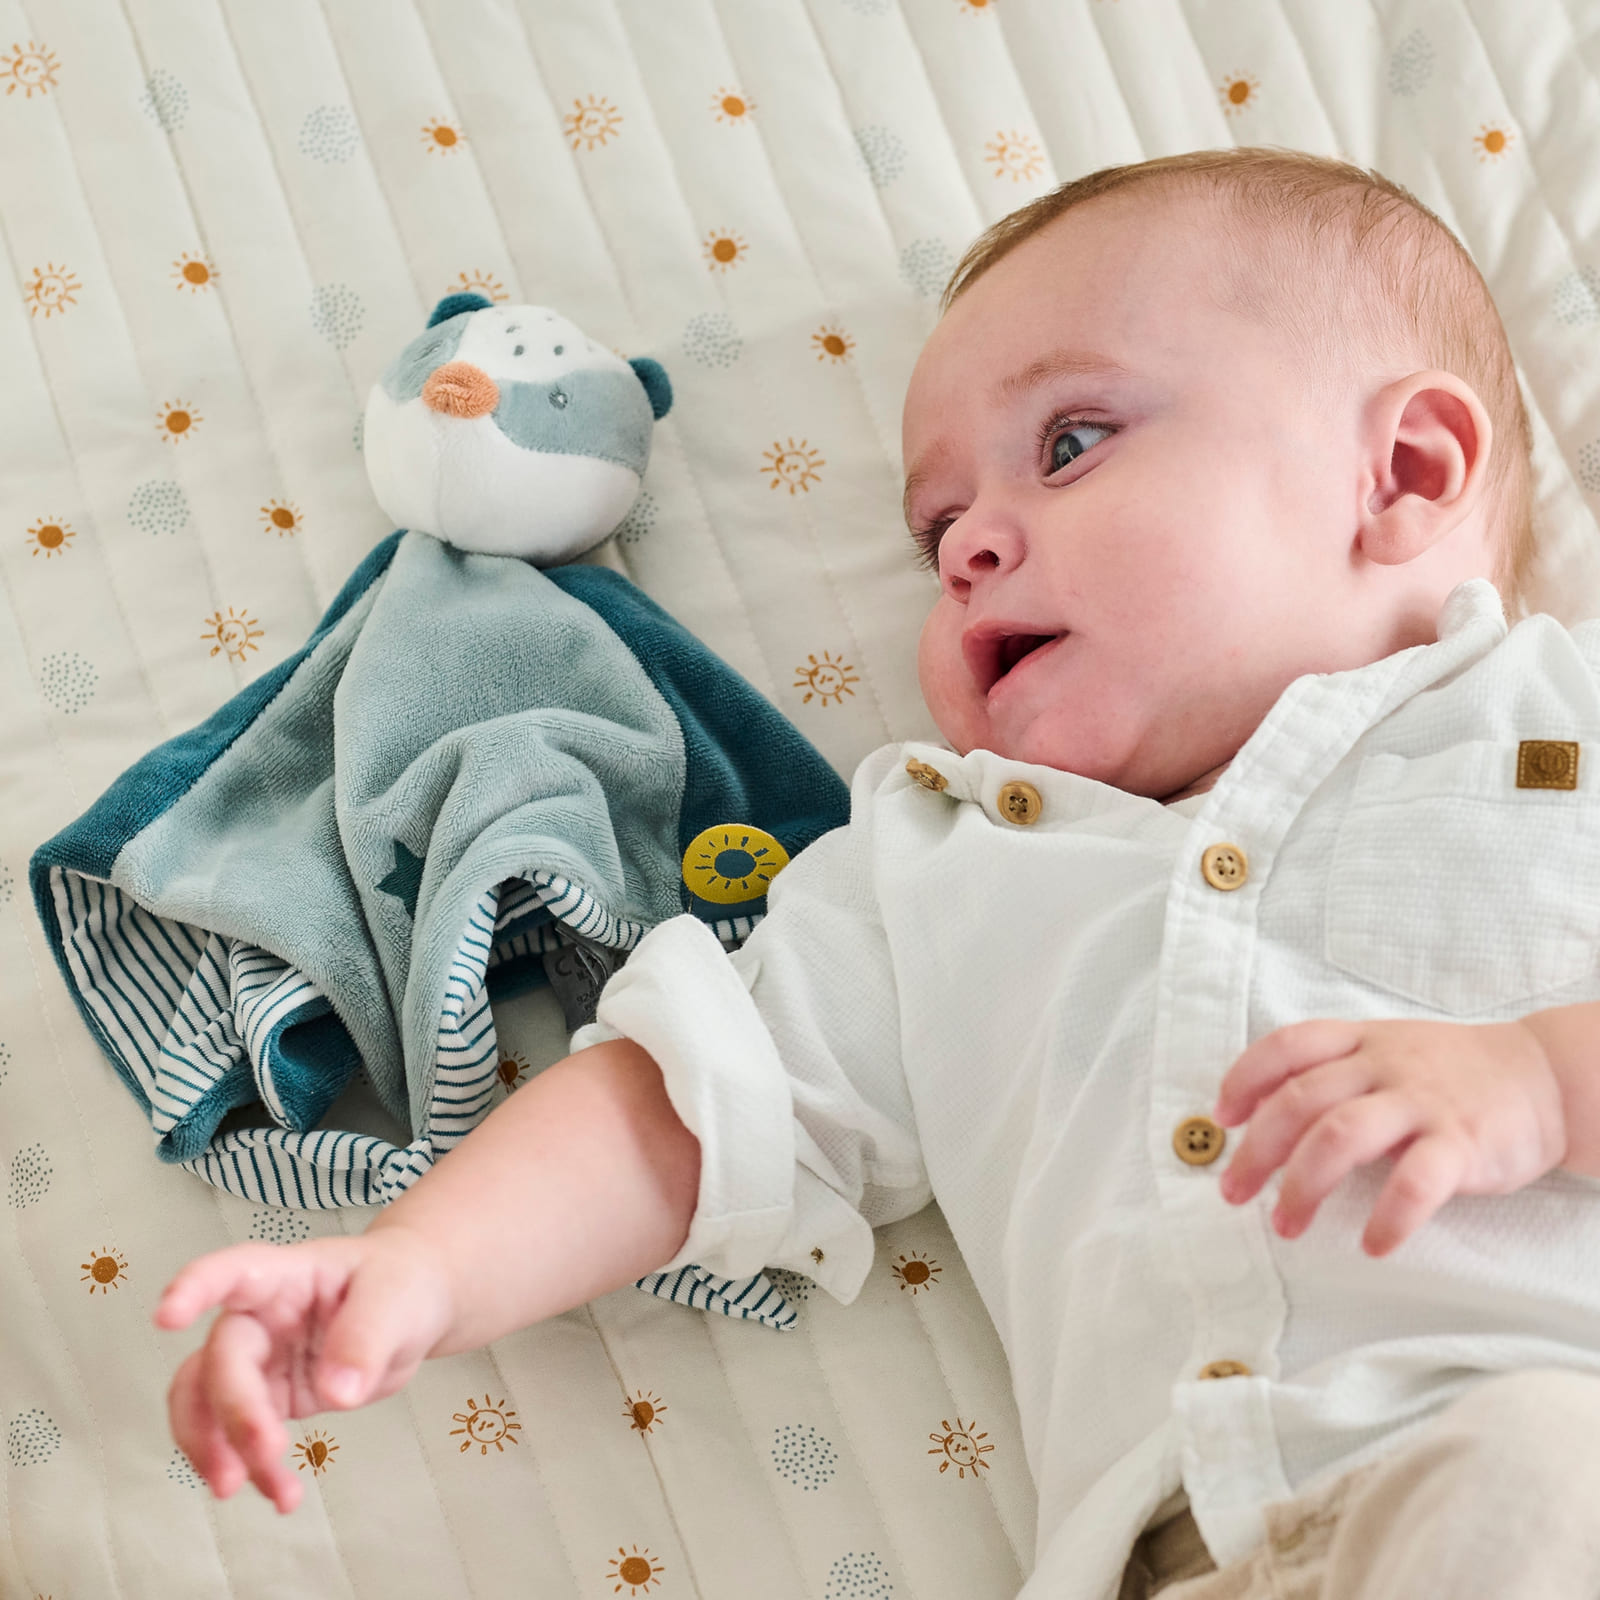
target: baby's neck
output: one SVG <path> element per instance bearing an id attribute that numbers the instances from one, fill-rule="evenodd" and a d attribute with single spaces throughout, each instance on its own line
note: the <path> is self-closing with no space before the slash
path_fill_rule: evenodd
<path id="1" fill-rule="evenodd" d="M 1162 798 L 1160 803 L 1167 805 L 1209 791 L 1231 762 L 1225 762 L 1197 778 L 1181 790 Z"/>

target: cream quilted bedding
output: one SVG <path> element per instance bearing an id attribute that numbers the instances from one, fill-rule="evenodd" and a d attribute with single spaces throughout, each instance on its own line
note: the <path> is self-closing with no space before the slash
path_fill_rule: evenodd
<path id="1" fill-rule="evenodd" d="M 186 1344 L 150 1330 L 153 1297 L 183 1259 L 224 1242 L 358 1226 L 361 1218 L 252 1208 L 152 1159 L 145 1122 L 86 1034 L 48 957 L 25 890 L 27 856 L 151 745 L 188 727 L 301 642 L 350 569 L 388 528 L 365 487 L 358 416 L 371 380 L 452 288 L 554 305 L 623 352 L 660 358 L 678 389 L 645 486 L 609 557 L 767 693 L 845 774 L 874 745 L 932 732 L 916 691 L 911 648 L 930 593 L 899 528 L 898 403 L 946 273 L 978 228 L 1058 181 L 1108 163 L 1226 142 L 1292 145 L 1376 164 L 1442 212 L 1482 264 L 1504 313 L 1535 416 L 1542 551 L 1536 603 L 1570 620 L 1600 609 L 1600 0 L 426 0 L 0 0 L 0 1417 L 0 1594 L 5 1597 L 658 1596 L 660 1600 L 1007 1600 L 1030 1567 L 1034 1505 L 1002 1352 L 936 1206 L 880 1232 L 878 1266 L 851 1308 L 790 1277 L 801 1326 L 786 1336 L 622 1290 L 480 1353 L 429 1364 L 406 1393 L 364 1413 L 311 1420 L 294 1446 L 313 1493 L 281 1523 L 253 1494 L 213 1504 L 165 1432 L 163 1389 Z M 532 996 L 500 1014 L 507 1086 L 554 1025 Z"/>

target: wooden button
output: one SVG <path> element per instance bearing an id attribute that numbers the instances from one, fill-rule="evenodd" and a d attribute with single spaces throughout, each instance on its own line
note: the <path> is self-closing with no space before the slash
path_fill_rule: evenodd
<path id="1" fill-rule="evenodd" d="M 1248 862 L 1244 851 L 1236 845 L 1225 843 L 1210 845 L 1201 856 L 1201 872 L 1208 884 L 1219 890 L 1229 891 L 1242 887 L 1248 876 Z"/>
<path id="2" fill-rule="evenodd" d="M 1207 1165 L 1218 1159 L 1224 1148 L 1227 1136 L 1226 1130 L 1206 1116 L 1195 1116 L 1185 1120 L 1178 1125 L 1173 1134 L 1173 1146 L 1180 1159 L 1191 1165 Z"/>
<path id="3" fill-rule="evenodd" d="M 1000 788 L 997 797 L 997 807 L 1004 818 L 1018 826 L 1028 826 L 1036 822 L 1042 813 L 1042 799 L 1036 788 L 1025 781 L 1013 780 Z"/>
<path id="4" fill-rule="evenodd" d="M 919 785 L 934 792 L 942 792 L 948 785 L 948 780 L 932 766 L 913 758 L 907 761 L 905 770 Z"/>
<path id="5" fill-rule="evenodd" d="M 1224 1359 L 1210 1362 L 1200 1369 L 1197 1375 L 1202 1380 L 1251 1375 L 1251 1370 L 1247 1364 L 1237 1361 Z"/>
<path id="6" fill-rule="evenodd" d="M 1519 743 L 1516 786 L 1522 788 L 1574 790 L 1577 785 L 1579 746 L 1575 741 L 1525 740 Z"/>

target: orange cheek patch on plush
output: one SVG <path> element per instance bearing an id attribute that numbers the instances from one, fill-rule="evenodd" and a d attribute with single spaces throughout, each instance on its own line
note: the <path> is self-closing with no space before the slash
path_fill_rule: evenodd
<path id="1" fill-rule="evenodd" d="M 495 382 L 481 369 L 468 362 L 455 361 L 446 364 L 435 370 L 424 383 L 420 396 L 429 408 L 443 414 L 465 418 L 473 418 L 491 413 L 498 405 L 499 393 Z"/>

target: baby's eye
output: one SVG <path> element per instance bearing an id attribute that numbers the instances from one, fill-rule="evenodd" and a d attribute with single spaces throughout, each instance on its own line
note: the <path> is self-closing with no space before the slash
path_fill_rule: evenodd
<path id="1" fill-rule="evenodd" d="M 1085 423 L 1076 423 L 1066 427 L 1050 440 L 1048 454 L 1049 463 L 1048 471 L 1052 473 L 1061 469 L 1112 433 L 1112 429 Z"/>

